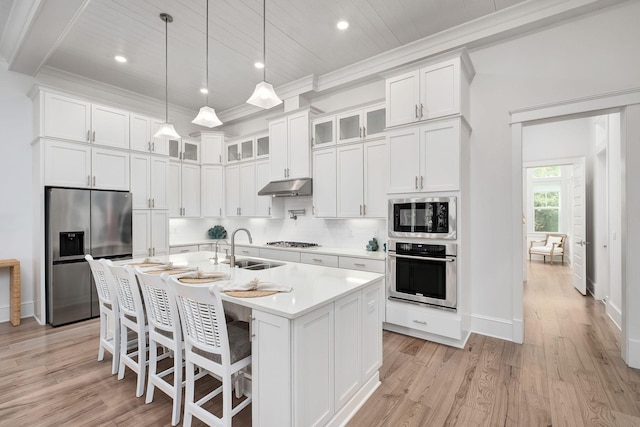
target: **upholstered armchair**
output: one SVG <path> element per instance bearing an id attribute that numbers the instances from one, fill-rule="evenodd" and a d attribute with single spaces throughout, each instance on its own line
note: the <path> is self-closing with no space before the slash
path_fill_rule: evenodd
<path id="1" fill-rule="evenodd" d="M 546 262 L 546 257 L 549 255 L 551 264 L 553 263 L 554 256 L 562 256 L 562 264 L 564 264 L 564 256 L 565 250 L 566 234 L 547 234 L 545 240 L 537 241 L 531 241 L 529 248 L 529 259 L 531 262 L 531 255 L 539 255 L 543 256 L 543 262 Z"/>

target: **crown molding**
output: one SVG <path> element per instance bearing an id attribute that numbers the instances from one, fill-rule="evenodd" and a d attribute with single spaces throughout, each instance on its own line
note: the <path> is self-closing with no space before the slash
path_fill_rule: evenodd
<path id="1" fill-rule="evenodd" d="M 102 104 L 108 99 L 114 106 L 130 110 L 138 110 L 143 114 L 164 117 L 165 101 L 115 86 L 104 83 L 48 66 L 44 66 L 35 77 L 41 85 L 76 96 L 89 99 Z M 169 104 L 170 110 L 175 113 L 189 117 L 194 117 L 198 111 L 173 104 Z"/>

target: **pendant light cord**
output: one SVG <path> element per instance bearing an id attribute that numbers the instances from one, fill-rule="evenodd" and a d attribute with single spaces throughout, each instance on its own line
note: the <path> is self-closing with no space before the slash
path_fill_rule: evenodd
<path id="1" fill-rule="evenodd" d="M 164 17 L 165 25 L 165 99 L 166 101 L 165 122 L 168 123 L 168 19 Z"/>
<path id="2" fill-rule="evenodd" d="M 206 60 L 206 90 L 207 88 L 206 98 L 207 102 L 206 103 L 207 107 L 209 104 L 209 58 L 208 60 L 209 54 L 209 0 L 207 0 L 206 3 Z"/>
<path id="3" fill-rule="evenodd" d="M 267 82 L 266 81 L 266 0 L 263 0 L 263 81 Z"/>

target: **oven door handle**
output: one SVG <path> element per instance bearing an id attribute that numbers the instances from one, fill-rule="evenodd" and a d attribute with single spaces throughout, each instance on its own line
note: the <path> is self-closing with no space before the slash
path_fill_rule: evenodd
<path id="1" fill-rule="evenodd" d="M 431 261 L 446 262 L 454 262 L 456 258 L 443 258 L 423 257 L 419 256 L 399 255 L 388 253 L 389 257 L 398 258 L 410 259 L 421 260 Z"/>

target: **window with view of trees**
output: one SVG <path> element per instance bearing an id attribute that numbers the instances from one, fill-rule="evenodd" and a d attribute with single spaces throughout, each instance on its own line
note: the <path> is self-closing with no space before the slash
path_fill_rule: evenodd
<path id="1" fill-rule="evenodd" d="M 533 232 L 559 232 L 560 223 L 561 189 L 561 166 L 547 166 L 543 167 L 534 168 L 532 172 L 533 206 Z"/>

